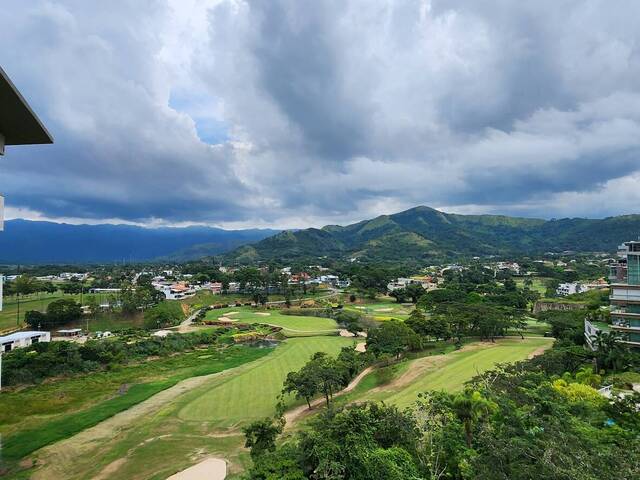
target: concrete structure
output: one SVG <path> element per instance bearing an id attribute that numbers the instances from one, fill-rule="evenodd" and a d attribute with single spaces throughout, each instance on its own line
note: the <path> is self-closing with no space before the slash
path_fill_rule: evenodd
<path id="1" fill-rule="evenodd" d="M 600 322 L 590 321 L 585 319 L 584 324 L 584 333 L 586 345 L 592 350 L 596 350 L 598 348 L 593 344 L 599 333 L 609 333 L 611 329 L 610 325 Z"/>
<path id="2" fill-rule="evenodd" d="M 15 349 L 29 346 L 35 343 L 48 342 L 51 340 L 50 332 L 44 331 L 21 331 L 0 337 L 0 353 L 4 352 L 8 352 Z"/>
<path id="3" fill-rule="evenodd" d="M 619 261 L 610 266 L 610 279 L 612 279 L 610 300 L 611 304 L 611 328 L 620 335 L 621 341 L 635 347 L 640 347 L 640 241 L 629 241 L 619 246 Z"/>
<path id="4" fill-rule="evenodd" d="M 54 141 L 49 133 L 1 67 L 0 68 L 0 156 L 5 154 L 5 146 L 35 144 L 50 144 Z M 0 232 L 4 227 L 4 197 L 0 195 Z M 0 312 L 2 309 L 2 275 L 0 275 Z"/>
<path id="5" fill-rule="evenodd" d="M 587 283 L 576 282 L 568 283 L 560 283 L 556 290 L 556 294 L 560 296 L 565 296 L 585 292 L 596 289 L 602 289 L 609 288 L 609 284 L 603 279 L 596 280 L 598 281 Z"/>
<path id="6" fill-rule="evenodd" d="M 57 336 L 62 337 L 74 337 L 81 336 L 82 334 L 82 329 L 78 328 L 75 328 L 71 329 L 63 329 L 57 330 Z"/>

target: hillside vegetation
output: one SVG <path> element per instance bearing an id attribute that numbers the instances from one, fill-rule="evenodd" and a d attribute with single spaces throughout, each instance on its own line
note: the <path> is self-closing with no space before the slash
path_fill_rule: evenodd
<path id="1" fill-rule="evenodd" d="M 229 261 L 247 262 L 325 257 L 336 258 L 358 258 L 362 260 L 399 261 L 410 259 L 417 261 L 490 254 L 537 253 L 549 251 L 612 251 L 623 241 L 636 237 L 640 231 L 640 215 L 630 215 L 597 219 L 574 218 L 548 220 L 491 215 L 467 215 L 449 214 L 424 206 L 420 206 L 397 214 L 387 215 L 345 226 L 329 225 L 321 229 L 313 228 L 293 232 L 285 231 L 250 245 L 243 246 L 226 255 Z"/>

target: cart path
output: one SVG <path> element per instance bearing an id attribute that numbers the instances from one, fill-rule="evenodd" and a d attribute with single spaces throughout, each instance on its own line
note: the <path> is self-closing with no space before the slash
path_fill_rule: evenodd
<path id="1" fill-rule="evenodd" d="M 286 428 L 290 428 L 292 424 L 302 417 L 312 413 L 315 407 L 321 406 L 326 402 L 323 396 L 310 402 L 311 406 L 311 409 L 305 404 L 295 408 L 285 413 L 284 417 L 286 421 Z M 374 370 L 372 366 L 366 368 L 355 377 L 349 384 L 349 385 L 342 390 L 333 395 L 334 398 L 350 392 L 361 382 L 363 378 Z"/>

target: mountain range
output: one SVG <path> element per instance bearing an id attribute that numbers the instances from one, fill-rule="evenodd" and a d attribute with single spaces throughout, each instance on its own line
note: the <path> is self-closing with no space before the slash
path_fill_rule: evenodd
<path id="1" fill-rule="evenodd" d="M 549 220 L 492 215 L 465 215 L 445 213 L 426 206 L 420 206 L 395 214 L 382 216 L 345 226 L 329 225 L 319 229 L 313 228 L 295 231 L 285 231 L 252 244 L 240 247 L 224 256 L 229 261 L 248 263 L 257 261 L 307 259 L 323 257 L 350 259 L 389 261 L 424 261 L 465 256 L 529 254 L 568 251 L 598 251 L 613 252 L 621 242 L 637 238 L 640 233 L 640 215 L 627 215 L 598 219 L 570 218 Z"/>
<path id="2" fill-rule="evenodd" d="M 231 250 L 243 244 L 259 241 L 279 231 L 266 229 L 230 230 L 208 227 L 192 227 L 176 228 L 172 227 L 154 228 L 126 225 L 79 225 L 17 219 L 5 221 L 4 231 L 0 233 L 0 263 L 11 264 L 23 263 L 28 264 L 57 263 L 89 263 L 134 262 L 154 260 L 161 258 L 183 261 L 205 256 L 214 255 Z"/>
<path id="3" fill-rule="evenodd" d="M 282 231 L 265 229 L 231 230 L 209 227 L 172 227 L 154 228 L 126 225 L 78 225 L 17 219 L 6 221 L 4 231 L 0 233 L 0 263 L 9 264 L 142 262 L 159 260 L 183 261 L 221 254 L 228 263 L 248 263 L 263 261 L 313 260 L 323 257 L 345 260 L 356 258 L 365 261 L 421 262 L 465 256 L 533 254 L 551 251 L 596 251 L 613 252 L 621 242 L 637 238 L 640 234 L 640 215 L 627 215 L 598 219 L 570 218 L 549 220 L 492 215 L 465 215 L 445 213 L 429 207 L 420 206 L 395 214 L 382 216 L 345 226 L 329 225 L 324 227 Z"/>

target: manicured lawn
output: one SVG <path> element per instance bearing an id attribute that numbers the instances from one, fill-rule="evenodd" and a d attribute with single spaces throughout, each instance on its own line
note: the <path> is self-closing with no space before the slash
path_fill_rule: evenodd
<path id="1" fill-rule="evenodd" d="M 394 319 L 405 320 L 414 308 L 413 306 L 399 304 L 392 299 L 383 299 L 385 298 L 362 304 L 345 304 L 344 308 L 347 310 L 355 311 L 369 316 L 378 321 L 384 321 Z"/>
<path id="2" fill-rule="evenodd" d="M 60 292 L 52 294 L 47 294 L 43 293 L 38 295 L 34 294 L 20 297 L 19 314 L 18 318 L 18 303 L 15 296 L 3 298 L 3 309 L 0 313 L 0 333 L 4 330 L 15 328 L 18 326 L 22 326 L 25 312 L 29 310 L 34 310 L 45 311 L 47 305 L 54 300 L 65 297 L 76 298 L 72 295 L 65 295 Z"/>
<path id="3" fill-rule="evenodd" d="M 547 338 L 527 338 L 523 340 L 517 339 L 506 339 L 500 340 L 494 345 L 483 344 L 479 348 L 453 352 L 447 355 L 441 363 L 434 364 L 433 368 L 428 370 L 408 385 L 400 389 L 389 388 L 383 392 L 377 392 L 371 395 L 366 394 L 360 399 L 365 400 L 383 400 L 388 403 L 392 403 L 402 407 L 408 406 L 416 400 L 419 393 L 430 390 L 444 390 L 450 392 L 454 392 L 462 389 L 464 383 L 480 373 L 489 370 L 499 363 L 511 363 L 525 359 L 534 352 L 543 347 L 550 347 L 555 339 Z"/>
<path id="4" fill-rule="evenodd" d="M 284 328 L 283 333 L 288 336 L 309 336 L 329 334 L 335 334 L 337 330 L 337 324 L 333 319 L 317 317 L 285 315 L 281 314 L 278 310 L 266 310 L 262 311 L 245 307 L 214 310 L 207 312 L 206 319 L 215 320 L 223 316 L 240 322 L 249 323 L 264 323 L 278 326 Z M 228 314 L 231 312 L 238 312 L 234 314 Z"/>
<path id="5" fill-rule="evenodd" d="M 18 315 L 18 303 L 15 296 L 5 297 L 3 303 L 3 309 L 0 313 L 0 332 L 7 330 L 15 329 L 17 326 L 24 327 L 24 316 L 26 311 L 35 310 L 45 312 L 48 304 L 55 300 L 63 298 L 69 298 L 80 302 L 80 294 L 64 294 L 59 291 L 52 294 L 47 294 L 43 293 L 20 297 L 19 316 Z M 106 299 L 106 295 L 102 294 L 84 294 L 82 297 L 84 305 L 90 297 L 96 297 L 99 302 Z M 104 328 L 91 328 L 92 321 L 90 318 L 90 330 L 104 330 Z M 85 329 L 86 323 L 84 318 L 80 324 Z M 111 330 L 117 327 L 110 327 Z M 127 323 L 124 319 L 122 323 Z M 131 325 L 124 325 L 126 327 Z"/>
<path id="6" fill-rule="evenodd" d="M 205 389 L 179 411 L 179 417 L 184 420 L 210 422 L 217 427 L 232 427 L 274 414 L 277 397 L 281 391 L 283 382 L 287 374 L 302 367 L 315 352 L 323 351 L 335 356 L 342 347 L 353 344 L 353 339 L 338 337 L 318 337 L 314 338 L 301 338 L 289 339 L 277 348 L 274 352 L 252 368 L 219 382 L 214 382 Z M 289 398 L 287 402 L 292 403 L 294 398 Z"/>
<path id="7" fill-rule="evenodd" d="M 538 292 L 541 296 L 545 296 L 546 289 L 545 282 L 549 279 L 544 277 L 530 277 L 532 284 L 528 287 L 532 290 Z M 515 279 L 516 284 L 519 288 L 523 288 L 524 284 L 525 278 L 519 277 Z"/>
<path id="8" fill-rule="evenodd" d="M 268 354 L 272 350 L 238 346 L 225 349 L 217 350 L 213 348 L 201 350 L 141 364 L 123 367 L 113 372 L 96 373 L 11 392 L 3 392 L 0 396 L 0 426 L 3 432 L 3 459 L 8 460 L 18 460 L 31 452 L 48 444 L 66 438 L 140 402 L 184 379 L 218 372 L 255 360 Z M 120 386 L 129 384 L 134 383 L 122 393 L 117 392 Z"/>

